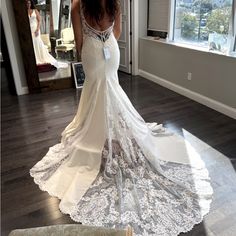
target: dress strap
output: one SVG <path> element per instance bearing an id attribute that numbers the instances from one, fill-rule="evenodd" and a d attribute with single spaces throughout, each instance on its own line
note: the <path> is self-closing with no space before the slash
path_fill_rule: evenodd
<path id="1" fill-rule="evenodd" d="M 104 42 L 109 38 L 113 30 L 114 25 L 114 21 L 110 27 L 103 31 L 98 30 L 89 25 L 88 22 L 87 23 L 83 10 L 82 3 L 80 0 L 80 12 L 82 25 L 84 34 L 87 35 L 88 35 L 97 39 Z"/>

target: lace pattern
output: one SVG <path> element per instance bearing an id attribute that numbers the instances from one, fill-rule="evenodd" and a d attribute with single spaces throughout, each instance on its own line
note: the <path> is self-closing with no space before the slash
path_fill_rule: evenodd
<path id="1" fill-rule="evenodd" d="M 125 156 L 125 151 L 120 149 L 113 152 L 112 164 L 107 162 L 109 151 L 105 146 L 103 152 L 103 166 L 106 166 L 106 171 L 101 171 L 96 180 L 76 206 L 71 214 L 72 219 L 85 224 L 98 226 L 123 228 L 130 224 L 134 229 L 135 235 L 144 236 L 149 235 L 177 235 L 179 232 L 191 230 L 193 223 L 199 223 L 202 219 L 201 208 L 200 210 L 199 199 L 192 174 L 192 170 L 190 166 L 162 161 L 161 165 L 172 178 L 181 180 L 186 185 L 186 189 L 169 180 L 159 173 L 154 170 L 148 163 L 139 147 L 136 143 L 134 146 L 135 152 L 135 160 L 131 162 Z M 209 195 L 209 200 L 211 195 L 210 187 L 203 182 L 209 177 L 204 170 L 199 172 L 198 180 L 202 181 L 201 187 L 202 191 Z"/>
<path id="2" fill-rule="evenodd" d="M 148 161 L 143 151 L 137 143 L 132 131 L 132 124 L 126 122 L 128 114 L 121 112 L 121 107 L 114 104 L 114 100 L 111 94 L 106 98 L 112 99 L 107 102 L 108 115 L 111 112 L 117 119 L 107 119 L 108 125 L 108 138 L 103 149 L 101 171 L 92 185 L 75 207 L 71 214 L 72 219 L 85 224 L 102 226 L 123 228 L 128 225 L 132 226 L 136 235 L 140 236 L 149 235 L 149 236 L 168 235 L 172 236 L 190 230 L 194 224 L 201 222 L 204 212 L 209 210 L 209 204 L 211 200 L 212 190 L 209 181 L 208 173 L 206 169 L 193 169 L 190 165 L 186 165 L 162 161 L 158 161 L 159 165 L 157 167 L 159 171 Z M 206 204 L 202 204 L 203 198 Z"/>
<path id="3" fill-rule="evenodd" d="M 35 176 L 35 182 L 43 187 L 43 186 L 48 179 L 54 174 L 61 165 L 65 163 L 65 162 L 69 157 L 68 151 L 63 147 L 65 146 L 61 143 L 51 147 L 45 157 L 34 166 L 30 171 L 31 176 Z"/>
<path id="4" fill-rule="evenodd" d="M 95 38 L 96 39 L 103 42 L 106 42 L 109 38 L 113 30 L 114 22 L 113 23 L 109 28 L 103 31 L 100 31 L 95 29 L 88 24 L 85 18 L 83 11 L 82 4 L 80 4 L 80 8 L 81 18 L 82 26 L 84 35 Z"/>

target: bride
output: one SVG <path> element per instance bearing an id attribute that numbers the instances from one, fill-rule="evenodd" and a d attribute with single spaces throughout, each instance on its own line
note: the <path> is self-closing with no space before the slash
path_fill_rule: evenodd
<path id="1" fill-rule="evenodd" d="M 70 215 L 73 220 L 90 225 L 123 228 L 129 225 L 134 229 L 135 235 L 169 235 L 173 236 L 191 230 L 194 225 L 202 221 L 204 215 L 208 213 L 212 196 L 212 189 L 209 181 L 208 172 L 198 154 L 183 138 L 165 131 L 162 126 L 155 123 L 146 123 L 134 108 L 119 84 L 117 74 L 120 56 L 117 40 L 121 32 L 121 13 L 119 0 L 73 0 L 72 11 L 72 17 L 77 49 L 81 56 L 86 77 L 77 113 L 72 121 L 62 133 L 61 142 L 51 147 L 45 156 L 30 171 L 31 175 L 42 190 L 61 199 L 59 207 L 62 212 Z"/>
<path id="2" fill-rule="evenodd" d="M 39 12 L 35 8 L 34 4 L 32 0 L 26 0 L 28 14 L 30 26 L 32 37 L 33 46 L 35 55 L 36 63 L 37 65 L 44 64 L 50 64 L 56 67 L 57 68 L 64 68 L 69 67 L 67 63 L 58 62 L 48 51 L 41 38 L 40 27 L 40 16 Z"/>

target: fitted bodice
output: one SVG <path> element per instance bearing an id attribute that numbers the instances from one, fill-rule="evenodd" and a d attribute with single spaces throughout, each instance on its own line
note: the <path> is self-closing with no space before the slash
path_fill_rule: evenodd
<path id="1" fill-rule="evenodd" d="M 113 31 L 114 23 L 113 21 L 112 25 L 105 30 L 103 31 L 98 30 L 89 25 L 88 22 L 87 22 L 83 12 L 82 3 L 80 6 L 81 21 L 82 23 L 83 33 L 84 35 L 92 37 L 100 41 L 105 42 L 110 36 Z"/>
<path id="2" fill-rule="evenodd" d="M 31 15 L 27 15 L 29 16 L 29 21 L 32 34 L 33 33 L 36 31 L 37 27 L 37 17 L 35 11 L 34 9 Z"/>

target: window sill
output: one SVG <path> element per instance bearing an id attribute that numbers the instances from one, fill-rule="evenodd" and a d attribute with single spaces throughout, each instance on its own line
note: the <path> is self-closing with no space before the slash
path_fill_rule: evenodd
<path id="1" fill-rule="evenodd" d="M 197 46 L 188 44 L 179 43 L 172 41 L 167 40 L 169 39 L 165 39 L 159 38 L 161 39 L 156 39 L 156 37 L 147 36 L 140 39 L 142 39 L 154 42 L 160 43 L 167 44 L 179 47 L 186 48 L 197 51 L 199 51 L 207 53 L 215 54 L 217 55 L 229 57 L 236 58 L 236 52 L 232 52 L 228 54 L 224 54 L 220 52 L 215 51 L 211 51 L 207 48 Z"/>

